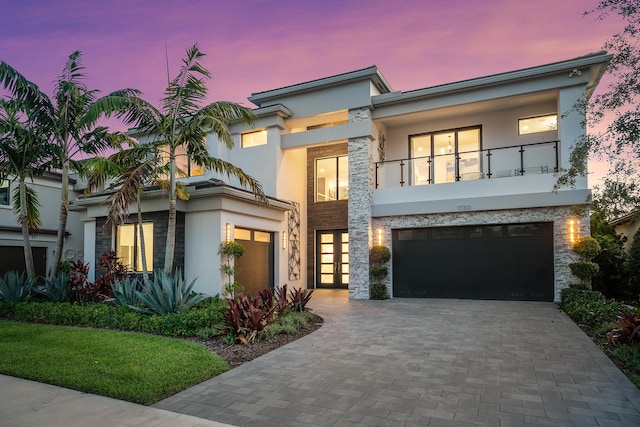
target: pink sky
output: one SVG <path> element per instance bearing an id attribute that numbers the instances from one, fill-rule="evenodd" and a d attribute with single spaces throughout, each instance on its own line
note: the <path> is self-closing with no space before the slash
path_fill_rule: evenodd
<path id="1" fill-rule="evenodd" d="M 215 78 L 209 83 L 210 101 L 229 100 L 252 106 L 246 98 L 253 93 L 311 80 L 376 64 L 395 90 L 409 90 L 568 59 L 600 50 L 604 41 L 622 26 L 614 18 L 598 22 L 595 15 L 583 16 L 583 12 L 596 6 L 598 2 L 590 0 L 393 0 L 307 0 L 293 1 L 271 0 L 157 0 L 153 1 L 111 0 L 100 2 L 81 0 L 3 0 L 0 18 L 0 60 L 7 62 L 48 93 L 52 94 L 52 83 L 71 51 L 82 50 L 89 88 L 106 92 L 126 87 L 141 89 L 146 99 L 156 104 L 167 82 L 165 43 L 168 52 L 171 77 L 175 76 L 186 48 L 197 42 L 206 55 L 205 62 Z"/>

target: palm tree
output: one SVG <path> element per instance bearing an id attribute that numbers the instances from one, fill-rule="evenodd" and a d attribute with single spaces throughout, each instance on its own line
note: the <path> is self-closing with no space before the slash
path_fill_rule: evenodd
<path id="1" fill-rule="evenodd" d="M 213 133 L 229 148 L 233 148 L 233 138 L 228 127 L 232 122 L 240 121 L 252 126 L 254 117 L 252 110 L 235 103 L 224 101 L 216 102 L 200 107 L 207 94 L 206 79 L 210 77 L 209 71 L 200 63 L 204 56 L 196 44 L 188 49 L 178 75 L 169 83 L 159 110 L 147 103 L 139 103 L 125 115 L 127 123 L 134 125 L 146 141 L 130 149 L 139 152 L 135 157 L 142 158 L 149 156 L 168 159 L 166 163 L 162 163 L 159 167 L 168 169 L 169 203 L 169 219 L 165 252 L 164 271 L 171 274 L 173 268 L 175 245 L 177 190 L 177 177 L 179 173 L 176 160 L 177 150 L 184 148 L 189 161 L 197 165 L 231 177 L 236 177 L 242 186 L 248 187 L 261 202 L 267 202 L 260 183 L 233 164 L 211 156 L 207 148 L 206 137 L 208 133 Z"/>
<path id="2" fill-rule="evenodd" d="M 68 214 L 69 194 L 69 174 L 71 170 L 80 168 L 80 164 L 73 160 L 79 154 L 95 155 L 110 147 L 117 147 L 125 138 L 120 132 L 110 132 L 107 127 L 98 125 L 99 119 L 113 115 L 124 114 L 127 107 L 140 95 L 139 91 L 132 89 L 123 89 L 98 99 L 98 91 L 88 89 L 83 82 L 85 76 L 81 60 L 81 51 L 76 51 L 69 56 L 61 74 L 57 79 L 53 98 L 48 97 L 38 89 L 37 85 L 29 81 L 17 71 L 4 62 L 0 62 L 0 82 L 13 98 L 20 100 L 30 107 L 35 121 L 42 131 L 48 133 L 47 138 L 55 150 L 53 167 L 62 175 L 60 210 L 56 244 L 50 277 L 56 277 L 59 271 Z"/>
<path id="3" fill-rule="evenodd" d="M 35 282 L 37 278 L 29 235 L 35 233 L 41 225 L 36 192 L 27 185 L 27 180 L 40 176 L 47 170 L 50 157 L 46 138 L 34 124 L 29 109 L 18 100 L 10 100 L 0 99 L 0 179 L 18 182 L 18 192 L 14 193 L 13 199 L 14 211 L 17 215 L 21 229 L 24 242 L 24 255 L 28 279 Z"/>

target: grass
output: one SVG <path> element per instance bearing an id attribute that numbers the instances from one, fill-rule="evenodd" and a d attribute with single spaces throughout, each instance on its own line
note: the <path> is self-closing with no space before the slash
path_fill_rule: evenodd
<path id="1" fill-rule="evenodd" d="M 148 405 L 227 370 L 227 363 L 198 344 L 182 340 L 143 334 L 95 329 L 20 323 L 0 321 L 0 373 L 115 398 Z"/>

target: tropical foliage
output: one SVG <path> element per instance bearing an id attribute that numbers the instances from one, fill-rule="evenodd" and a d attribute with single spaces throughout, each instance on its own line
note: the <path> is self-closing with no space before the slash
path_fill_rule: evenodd
<path id="1" fill-rule="evenodd" d="M 175 78 L 170 81 L 165 91 L 165 96 L 160 102 L 160 109 L 139 99 L 123 117 L 127 123 L 136 127 L 140 143 L 121 153 L 121 157 L 131 157 L 135 159 L 153 159 L 155 177 L 167 174 L 169 220 L 165 250 L 164 271 L 168 273 L 172 272 L 174 259 L 178 188 L 177 178 L 185 175 L 187 171 L 180 170 L 177 161 L 179 155 L 183 150 L 189 162 L 220 174 L 236 178 L 241 185 L 250 189 L 258 199 L 266 203 L 266 198 L 259 182 L 247 174 L 240 168 L 213 156 L 209 152 L 206 140 L 208 134 L 212 134 L 229 148 L 233 148 L 233 139 L 228 126 L 237 120 L 252 125 L 254 116 L 252 110 L 232 102 L 220 101 L 201 106 L 208 93 L 206 82 L 211 74 L 202 63 L 204 55 L 195 44 L 188 49 L 179 72 Z"/>
<path id="2" fill-rule="evenodd" d="M 54 280 L 58 275 L 60 268 L 69 207 L 69 174 L 72 169 L 81 169 L 80 163 L 74 160 L 79 154 L 90 155 L 100 154 L 106 148 L 118 146 L 128 138 L 120 132 L 111 132 L 108 127 L 97 124 L 100 119 L 108 116 L 126 114 L 127 109 L 141 93 L 137 90 L 131 89 L 120 90 L 103 97 L 98 97 L 99 91 L 88 89 L 84 83 L 85 76 L 81 52 L 76 50 L 69 57 L 62 71 L 55 81 L 54 95 L 50 98 L 35 85 L 7 63 L 0 61 L 0 84 L 8 91 L 10 98 L 19 104 L 29 119 L 29 125 L 36 129 L 38 146 L 43 146 L 51 150 L 51 163 L 48 169 L 61 173 L 61 188 L 60 211 L 56 246 L 49 279 Z"/>

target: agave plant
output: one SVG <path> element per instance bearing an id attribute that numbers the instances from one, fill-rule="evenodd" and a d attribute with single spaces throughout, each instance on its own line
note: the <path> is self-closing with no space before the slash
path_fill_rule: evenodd
<path id="1" fill-rule="evenodd" d="M 113 297 L 104 301 L 113 303 L 116 306 L 137 306 L 141 301 L 137 293 L 141 288 L 140 283 L 137 278 L 124 277 L 124 279 L 118 280 L 111 284 L 111 288 L 113 293 Z"/>
<path id="2" fill-rule="evenodd" d="M 25 274 L 19 274 L 14 271 L 9 271 L 4 274 L 2 278 L 0 278 L 0 299 L 8 301 L 17 302 L 24 301 L 29 294 L 32 288 L 34 283 L 31 279 L 25 278 Z"/>
<path id="3" fill-rule="evenodd" d="M 179 268 L 174 274 L 168 274 L 163 271 L 159 270 L 154 274 L 154 281 L 146 280 L 146 286 L 140 291 L 136 290 L 135 292 L 139 299 L 146 307 L 141 307 L 130 305 L 133 309 L 150 314 L 158 314 L 162 315 L 177 312 L 181 312 L 206 299 L 208 296 L 201 294 L 192 294 L 192 289 L 195 283 L 195 278 L 190 284 L 186 285 L 182 276 L 182 272 Z"/>
<path id="4" fill-rule="evenodd" d="M 69 277 L 67 273 L 63 271 L 61 271 L 52 279 L 47 278 L 43 287 L 34 287 L 33 290 L 54 302 L 64 302 L 68 301 L 71 294 L 69 283 Z"/>

